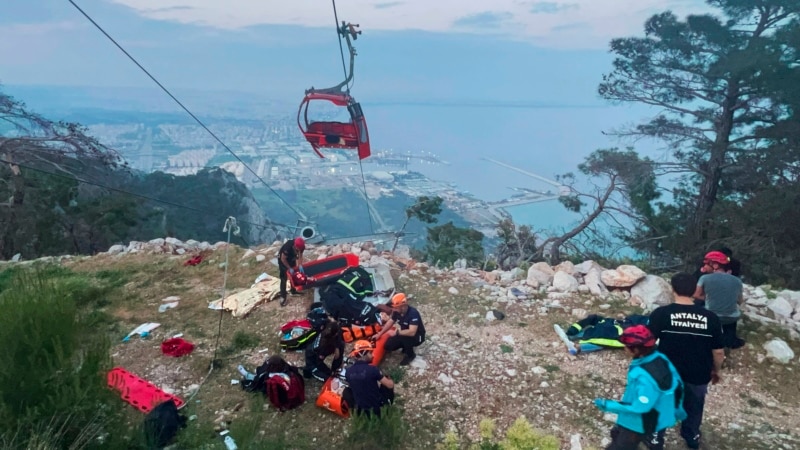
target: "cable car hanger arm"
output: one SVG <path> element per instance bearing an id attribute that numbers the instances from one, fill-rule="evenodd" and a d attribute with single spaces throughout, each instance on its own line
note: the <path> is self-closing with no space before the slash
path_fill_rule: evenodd
<path id="1" fill-rule="evenodd" d="M 345 80 L 333 87 L 320 89 L 310 88 L 305 91 L 306 94 L 314 93 L 329 94 L 334 94 L 349 93 L 349 89 L 345 87 L 352 81 L 354 74 L 355 57 L 357 54 L 356 50 L 352 44 L 352 41 L 356 40 L 358 35 L 362 33 L 358 28 L 360 24 L 345 23 L 347 22 L 342 21 L 341 27 L 338 28 L 339 40 L 342 36 L 345 38 L 350 56 L 349 72 Z"/>

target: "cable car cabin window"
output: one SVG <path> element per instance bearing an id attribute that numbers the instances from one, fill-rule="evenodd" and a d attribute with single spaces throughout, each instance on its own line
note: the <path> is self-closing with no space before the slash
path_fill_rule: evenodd
<path id="1" fill-rule="evenodd" d="M 322 100 L 312 100 L 308 102 L 306 114 L 309 125 L 319 122 L 333 123 L 331 122 L 347 123 L 351 122 L 351 115 L 346 107 L 338 106 L 328 101 Z"/>

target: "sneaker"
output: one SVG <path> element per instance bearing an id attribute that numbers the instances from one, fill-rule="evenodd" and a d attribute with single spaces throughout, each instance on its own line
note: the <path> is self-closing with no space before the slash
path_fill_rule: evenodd
<path id="1" fill-rule="evenodd" d="M 242 365 L 237 365 L 237 369 L 244 379 L 251 381 L 255 378 L 255 374 L 253 374 L 246 370 Z"/>
<path id="2" fill-rule="evenodd" d="M 321 376 L 315 371 L 313 372 L 312 373 L 312 377 L 317 380 L 324 383 L 327 379 Z"/>
<path id="3" fill-rule="evenodd" d="M 744 340 L 740 338 L 736 338 L 735 341 L 730 348 L 731 349 L 733 350 L 741 348 L 745 345 L 745 341 Z"/>
<path id="4" fill-rule="evenodd" d="M 409 364 L 415 359 L 416 355 L 414 354 L 410 355 L 408 355 L 404 356 L 404 357 L 399 364 L 399 365 L 404 366 Z"/>
<path id="5" fill-rule="evenodd" d="M 571 341 L 564 330 L 558 324 L 554 324 L 554 329 L 558 336 L 565 345 L 568 351 L 572 355 L 576 355 L 580 352 L 579 349 L 574 342 Z"/>
<path id="6" fill-rule="evenodd" d="M 686 444 L 688 448 L 693 449 L 698 449 L 700 448 L 700 444 L 701 434 L 697 434 L 692 438 L 690 439 L 686 439 Z"/>
<path id="7" fill-rule="evenodd" d="M 280 306 L 282 307 L 286 306 L 287 302 L 287 298 L 286 296 L 282 296 L 280 300 Z"/>

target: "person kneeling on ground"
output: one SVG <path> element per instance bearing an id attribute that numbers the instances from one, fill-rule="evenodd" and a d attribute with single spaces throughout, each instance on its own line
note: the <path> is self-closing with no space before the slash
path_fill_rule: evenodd
<path id="1" fill-rule="evenodd" d="M 372 358 L 372 345 L 367 341 L 357 341 L 354 348 L 349 357 L 356 362 L 346 370 L 345 378 L 352 393 L 353 401 L 353 408 L 357 413 L 380 416 L 381 407 L 394 402 L 394 383 L 391 378 L 383 374 L 378 367 L 370 365 Z"/>
<path id="2" fill-rule="evenodd" d="M 662 354 L 656 350 L 656 339 L 649 329 L 642 325 L 636 325 L 625 330 L 619 339 L 625 346 L 626 352 L 633 358 L 628 371 L 626 388 L 621 401 L 599 398 L 594 400 L 594 404 L 602 411 L 619 415 L 616 424 L 611 431 L 612 442 L 605 450 L 637 450 L 640 443 L 645 443 L 651 450 L 661 450 L 663 443 L 656 447 L 651 446 L 647 438 L 655 433 L 673 426 L 687 417 L 682 405 L 683 395 L 683 383 L 671 362 Z"/>
<path id="3" fill-rule="evenodd" d="M 336 322 L 328 321 L 310 345 L 305 348 L 305 366 L 303 370 L 303 374 L 305 378 L 314 378 L 324 382 L 342 366 L 345 344 L 343 340 L 340 325 Z M 333 354 L 333 358 L 330 368 L 325 364 L 324 360 Z"/>
<path id="4" fill-rule="evenodd" d="M 416 355 L 413 349 L 425 341 L 426 331 L 421 316 L 417 309 L 408 305 L 406 295 L 402 293 L 396 293 L 391 300 L 391 305 L 393 309 L 393 313 L 390 320 L 384 325 L 380 332 L 375 335 L 373 340 L 378 341 L 384 334 L 393 332 L 395 324 L 399 325 L 399 329 L 390 337 L 386 341 L 384 346 L 385 352 L 391 352 L 402 348 L 405 355 L 399 365 L 406 365 L 415 359 Z"/>

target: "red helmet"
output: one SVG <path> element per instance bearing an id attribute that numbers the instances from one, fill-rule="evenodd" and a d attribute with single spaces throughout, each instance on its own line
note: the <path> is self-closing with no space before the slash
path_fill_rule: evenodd
<path id="1" fill-rule="evenodd" d="M 294 246 L 298 249 L 302 251 L 305 249 L 305 241 L 302 237 L 298 237 L 294 239 Z"/>
<path id="2" fill-rule="evenodd" d="M 618 340 L 628 347 L 636 347 L 640 346 L 645 347 L 651 347 L 655 346 L 656 340 L 651 331 L 645 325 L 635 325 L 624 330 L 624 331 Z"/>
<path id="3" fill-rule="evenodd" d="M 730 264 L 730 258 L 722 252 L 718 251 L 711 251 L 705 255 L 704 259 L 704 263 L 715 262 L 721 264 Z"/>

